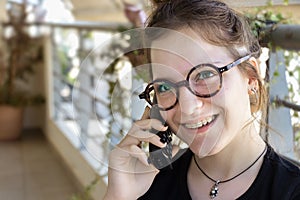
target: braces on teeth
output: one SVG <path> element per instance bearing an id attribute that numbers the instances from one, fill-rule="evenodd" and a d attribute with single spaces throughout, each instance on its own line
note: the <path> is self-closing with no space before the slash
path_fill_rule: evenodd
<path id="1" fill-rule="evenodd" d="M 205 125 L 213 121 L 215 117 L 214 116 L 210 116 L 212 117 L 209 117 L 195 124 L 185 124 L 185 127 L 188 128 L 192 129 L 199 128 L 200 128 Z"/>

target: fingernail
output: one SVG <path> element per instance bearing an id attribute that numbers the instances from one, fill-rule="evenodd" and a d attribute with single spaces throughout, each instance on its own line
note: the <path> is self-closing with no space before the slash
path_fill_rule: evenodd
<path id="1" fill-rule="evenodd" d="M 160 140 L 161 143 L 165 144 L 167 142 L 167 138 L 164 137 L 163 136 Z"/>

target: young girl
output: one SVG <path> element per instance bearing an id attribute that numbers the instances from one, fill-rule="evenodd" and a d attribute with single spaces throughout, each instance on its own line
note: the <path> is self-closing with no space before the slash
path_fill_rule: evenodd
<path id="1" fill-rule="evenodd" d="M 276 199 L 280 200 L 300 199 L 300 172 L 298 168 L 282 158 L 262 139 L 255 125 L 253 114 L 264 110 L 266 99 L 262 81 L 259 76 L 259 67 L 256 59 L 260 56 L 260 48 L 258 42 L 251 34 L 250 28 L 242 16 L 231 9 L 225 3 L 215 0 L 171 0 L 158 3 L 148 23 L 149 28 L 168 30 L 153 36 L 151 43 L 152 49 L 150 53 L 151 61 L 151 71 L 153 80 L 148 86 L 141 97 L 146 99 L 152 106 L 157 108 L 167 124 L 167 128 L 158 120 L 149 118 L 149 111 L 146 110 L 141 120 L 136 122 L 124 138 L 111 153 L 108 186 L 105 199 L 123 200 L 138 199 L 226 199 L 253 199 L 257 200 Z M 159 170 L 154 167 L 140 147 L 141 142 L 149 142 L 161 148 L 166 146 L 160 137 L 151 133 L 152 128 L 163 132 L 168 128 L 190 147 L 182 153 L 175 155 L 171 167 L 167 166 Z M 190 45 L 178 39 L 178 35 L 183 35 L 190 40 L 194 41 L 195 45 Z M 179 53 L 164 50 L 163 47 L 170 47 Z M 151 96 L 148 92 L 154 92 L 155 96 Z M 174 147 L 174 155 L 179 150 Z"/>

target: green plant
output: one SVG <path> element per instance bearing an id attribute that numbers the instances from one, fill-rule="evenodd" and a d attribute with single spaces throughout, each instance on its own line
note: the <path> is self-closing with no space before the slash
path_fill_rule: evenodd
<path id="1" fill-rule="evenodd" d="M 285 24 L 290 23 L 290 19 L 286 18 L 283 14 L 283 13 L 275 11 L 275 13 L 271 8 L 273 7 L 270 5 L 267 6 L 254 9 L 254 11 L 250 12 L 246 12 L 245 15 L 248 19 L 253 33 L 258 39 L 261 45 L 267 47 L 271 48 L 272 44 L 269 37 L 270 36 L 269 32 L 265 31 L 267 27 L 268 26 L 272 26 L 271 30 L 274 30 L 278 24 Z"/>
<path id="2" fill-rule="evenodd" d="M 295 109 L 295 107 L 299 107 L 300 100 L 299 102 L 300 70 L 300 52 L 298 51 L 285 50 L 275 45 L 270 37 L 272 31 L 276 30 L 277 26 L 281 24 L 291 24 L 293 23 L 291 15 L 287 18 L 283 13 L 272 8 L 272 1 L 270 1 L 268 5 L 264 7 L 255 9 L 255 11 L 250 13 L 246 13 L 247 18 L 248 17 L 253 33 L 258 37 L 259 41 L 262 46 L 267 47 L 272 50 L 284 50 L 285 63 L 286 69 L 286 73 L 288 88 L 288 95 L 283 99 L 290 103 L 294 108 L 290 110 L 291 114 L 292 126 L 293 126 L 295 143 L 299 146 L 300 140 L 300 130 L 299 111 Z M 280 75 L 277 69 L 281 63 L 277 63 L 276 69 L 272 75 L 273 79 L 268 81 L 275 81 Z M 282 105 L 279 101 L 271 102 L 272 106 L 277 107 Z M 284 0 L 284 4 L 288 6 L 288 0 Z M 266 31 L 267 26 L 272 27 Z"/>
<path id="3" fill-rule="evenodd" d="M 1 29 L 2 34 L 0 46 L 1 46 L 0 53 L 0 104 L 3 104 L 15 106 L 22 106 L 38 104 L 44 102 L 44 99 L 42 95 L 35 95 L 29 94 L 29 88 L 26 88 L 26 84 L 29 78 L 34 72 L 34 68 L 41 63 L 43 59 L 42 54 L 42 38 L 31 36 L 27 22 L 28 16 L 29 14 L 27 0 L 22 3 L 10 3 L 7 11 L 8 21 L 2 24 Z"/>

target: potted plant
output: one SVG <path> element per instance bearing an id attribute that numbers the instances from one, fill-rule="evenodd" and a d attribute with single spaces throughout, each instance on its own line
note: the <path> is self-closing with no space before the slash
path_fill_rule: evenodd
<path id="1" fill-rule="evenodd" d="M 29 26 L 27 25 L 28 11 L 28 5 L 25 0 L 23 3 L 11 3 L 7 9 L 8 21 L 1 24 L 0 53 L 0 140 L 10 140 L 19 138 L 22 128 L 23 111 L 25 106 L 43 103 L 44 99 L 41 95 L 34 95 L 30 94 L 30 89 L 26 84 L 31 75 L 34 73 L 34 67 L 42 63 L 42 41 L 41 37 L 35 37 L 31 36 Z"/>

